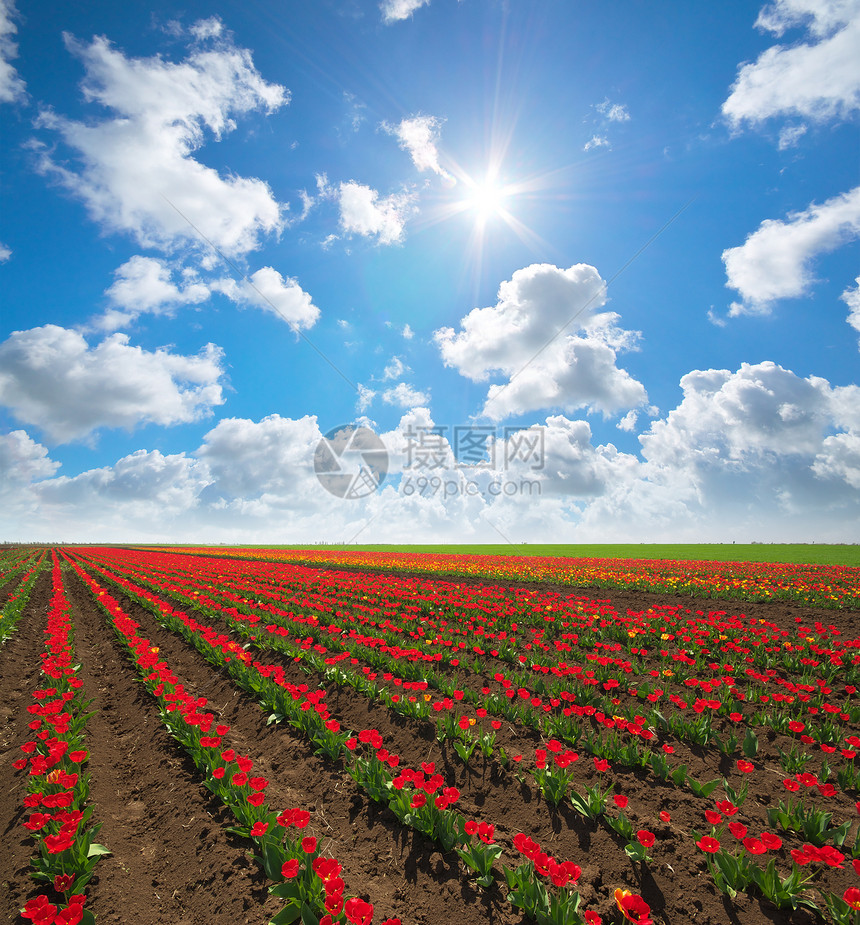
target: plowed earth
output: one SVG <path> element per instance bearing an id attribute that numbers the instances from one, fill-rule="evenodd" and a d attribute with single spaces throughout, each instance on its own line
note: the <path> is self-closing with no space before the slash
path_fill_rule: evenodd
<path id="1" fill-rule="evenodd" d="M 99 862 L 89 887 L 87 905 L 104 925 L 264 925 L 281 905 L 267 896 L 267 882 L 251 855 L 249 842 L 225 832 L 232 819 L 203 786 L 198 771 L 162 727 L 156 703 L 145 690 L 89 591 L 69 569 L 63 569 L 66 592 L 71 603 L 79 674 L 94 711 L 86 729 L 94 820 L 102 824 L 97 839 L 113 852 Z M 821 920 L 807 912 L 782 913 L 765 901 L 742 893 L 731 902 L 715 889 L 690 830 L 708 831 L 702 815 L 711 803 L 644 773 L 614 770 L 615 790 L 629 796 L 628 818 L 657 835 L 652 864 L 631 864 L 613 832 L 576 814 L 570 806 L 548 807 L 526 773 L 518 776 L 476 755 L 467 769 L 452 750 L 436 741 L 434 725 L 406 719 L 304 671 L 271 652 L 265 660 L 284 665 L 289 681 L 326 687 L 330 712 L 348 729 L 375 728 L 407 768 L 429 761 L 463 793 L 457 809 L 468 817 L 493 822 L 508 864 L 515 864 L 512 836 L 524 831 L 559 859 L 578 862 L 583 872 L 578 885 L 584 908 L 599 911 L 605 924 L 622 921 L 611 896 L 618 885 L 639 892 L 651 906 L 655 923 L 670 925 L 692 922 L 710 925 L 804 925 Z M 375 903 L 374 922 L 399 915 L 404 925 L 438 925 L 454 918 L 459 925 L 518 925 L 526 922 L 506 900 L 503 879 L 487 892 L 474 886 L 457 857 L 402 826 L 388 808 L 375 804 L 356 786 L 341 764 L 314 756 L 308 743 L 286 724 L 267 724 L 267 712 L 179 637 L 162 628 L 148 612 L 111 587 L 112 592 L 190 692 L 208 699 L 207 707 L 232 728 L 224 742 L 253 758 L 256 771 L 270 780 L 266 801 L 277 810 L 297 805 L 312 812 L 309 829 L 342 864 L 346 895 L 358 895 Z M 50 569 L 44 569 L 16 632 L 0 651 L 0 915 L 3 921 L 24 922 L 17 913 L 38 890 L 28 873 L 34 842 L 22 825 L 27 775 L 10 767 L 28 736 L 26 708 L 40 683 L 39 668 L 50 588 Z M 719 603 L 722 609 L 768 620 L 792 630 L 797 616 L 836 624 L 850 639 L 860 636 L 860 611 L 840 612 L 779 603 Z M 713 611 L 716 602 L 638 593 L 576 588 L 575 593 L 611 602 L 619 613 L 666 603 Z M 750 776 L 745 814 L 761 819 L 780 795 L 778 762 L 775 769 Z M 679 746 L 677 755 L 700 781 L 731 772 L 731 760 L 707 750 Z M 496 740 L 511 755 L 533 756 L 538 734 L 505 723 Z M 858 881 L 849 865 L 844 871 L 828 872 L 828 888 L 839 894 Z M 576 789 L 601 781 L 586 755 L 577 764 Z M 788 743 L 770 731 L 762 745 L 769 755 Z M 669 810 L 672 822 L 660 823 L 657 813 Z M 846 807 L 859 796 L 843 794 Z"/>

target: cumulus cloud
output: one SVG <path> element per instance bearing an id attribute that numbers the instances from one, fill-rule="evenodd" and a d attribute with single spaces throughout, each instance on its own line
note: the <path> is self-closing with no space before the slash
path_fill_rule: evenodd
<path id="1" fill-rule="evenodd" d="M 411 16 L 414 11 L 430 3 L 430 0 L 384 0 L 380 5 L 383 21 L 387 24 L 407 19 Z"/>
<path id="2" fill-rule="evenodd" d="M 400 357 L 394 355 L 391 360 L 386 366 L 383 373 L 383 380 L 391 380 L 400 378 L 406 373 L 411 372 L 408 366 L 404 364 Z"/>
<path id="3" fill-rule="evenodd" d="M 627 432 L 633 432 L 636 428 L 638 417 L 637 411 L 631 410 L 618 421 L 616 425 L 618 429 Z"/>
<path id="4" fill-rule="evenodd" d="M 639 437 L 643 459 L 609 482 L 606 490 L 582 509 L 576 535 L 620 539 L 647 536 L 713 542 L 763 540 L 788 541 L 824 539 L 834 542 L 856 541 L 860 536 L 856 527 L 860 517 L 860 474 L 857 439 L 860 429 L 860 388 L 834 388 L 818 376 L 804 379 L 770 361 L 753 365 L 745 364 L 738 370 L 694 370 L 681 379 L 684 396 L 679 406 Z"/>
<path id="5" fill-rule="evenodd" d="M 608 121 L 622 122 L 629 121 L 631 117 L 627 108 L 624 104 L 611 103 L 607 98 L 603 103 L 597 105 L 598 112 L 605 116 Z"/>
<path id="6" fill-rule="evenodd" d="M 395 386 L 384 391 L 381 397 L 385 403 L 405 408 L 411 408 L 427 405 L 430 400 L 429 393 L 420 391 L 405 383 L 401 382 Z"/>
<path id="7" fill-rule="evenodd" d="M 51 477 L 59 467 L 58 463 L 49 458 L 47 448 L 36 442 L 24 430 L 16 430 L 6 434 L 0 434 L 0 484 L 9 490 L 14 485 L 20 486 Z"/>
<path id="8" fill-rule="evenodd" d="M 439 163 L 439 156 L 437 145 L 442 121 L 435 117 L 419 115 L 402 120 L 397 126 L 392 126 L 387 123 L 381 123 L 384 129 L 397 137 L 401 148 L 409 153 L 417 170 L 422 171 L 430 170 L 442 176 L 447 175 Z"/>
<path id="9" fill-rule="evenodd" d="M 650 431 L 640 437 L 647 459 L 666 465 L 683 460 L 718 460 L 724 465 L 767 454 L 781 455 L 814 455 L 829 428 L 844 420 L 843 400 L 853 395 L 860 403 L 860 387 L 833 390 L 825 380 L 817 377 L 803 379 L 773 362 L 743 364 L 735 374 L 727 370 L 696 370 L 684 376 L 680 382 L 684 395 L 682 403 L 663 420 L 653 422 Z"/>
<path id="10" fill-rule="evenodd" d="M 802 378 L 770 361 L 753 365 L 744 363 L 739 370 L 696 370 L 682 377 L 683 401 L 663 420 L 653 422 L 649 432 L 640 436 L 645 461 L 643 472 L 652 488 L 658 485 L 687 507 L 692 518 L 700 519 L 711 511 L 725 531 L 735 517 L 749 529 L 755 529 L 756 519 L 763 525 L 794 522 L 802 530 L 805 518 L 822 530 L 830 517 L 837 528 L 831 535 L 835 535 L 860 514 L 860 470 L 857 466 L 857 439 L 860 433 L 860 393 L 858 386 L 835 388 L 821 377 Z M 636 485 L 632 495 L 640 494 L 642 486 Z"/>
<path id="11" fill-rule="evenodd" d="M 7 246 L 0 241 L 0 263 L 5 263 L 11 258 L 12 254 L 12 250 Z"/>
<path id="12" fill-rule="evenodd" d="M 544 425 L 520 430 L 509 430 L 498 444 L 496 454 L 497 477 L 512 479 L 537 479 L 540 485 L 540 498 L 547 498 L 555 496 L 578 500 L 598 497 L 637 475 L 641 465 L 634 455 L 620 453 L 612 444 L 593 446 L 591 428 L 586 421 L 569 419 L 562 415 L 548 416 Z"/>
<path id="13" fill-rule="evenodd" d="M 39 511 L 33 491 L 45 480 L 50 480 L 61 464 L 50 459 L 46 447 L 36 442 L 24 430 L 15 430 L 9 433 L 0 434 L 0 531 L 6 540 L 18 538 L 24 540 L 34 536 L 32 518 L 34 511 Z"/>
<path id="14" fill-rule="evenodd" d="M 369 409 L 377 393 L 376 391 L 359 383 L 357 389 L 358 395 L 356 405 L 356 409 L 359 413 L 363 413 Z"/>
<path id="15" fill-rule="evenodd" d="M 812 468 L 813 472 L 822 478 L 838 482 L 843 481 L 860 492 L 860 433 L 842 433 L 825 438 L 821 451 L 817 453 Z"/>
<path id="16" fill-rule="evenodd" d="M 14 332 L 0 347 L 0 401 L 20 420 L 37 426 L 58 443 L 82 438 L 100 428 L 131 428 L 150 422 L 166 426 L 198 420 L 211 412 L 212 407 L 223 402 L 220 383 L 222 351 L 210 343 L 196 356 L 177 355 L 164 348 L 151 352 L 130 345 L 127 335 L 113 334 L 92 348 L 80 333 L 52 325 Z"/>
<path id="17" fill-rule="evenodd" d="M 770 311 L 772 302 L 778 299 L 801 296 L 808 292 L 814 281 L 810 264 L 817 255 L 831 251 L 843 244 L 860 236 L 860 186 L 818 205 L 814 203 L 802 212 L 789 213 L 785 221 L 767 219 L 741 246 L 724 250 L 722 258 L 727 270 L 728 286 L 739 291 L 743 301 L 731 304 L 730 315 L 751 314 L 766 314 Z"/>
<path id="18" fill-rule="evenodd" d="M 779 150 L 786 150 L 797 145 L 800 139 L 808 130 L 806 126 L 802 124 L 801 125 L 787 126 L 780 131 L 778 143 Z"/>
<path id="19" fill-rule="evenodd" d="M 753 365 L 745 364 L 735 373 L 724 370 L 696 370 L 681 379 L 684 401 L 662 421 L 654 421 L 649 432 L 639 437 L 646 461 L 642 469 L 653 493 L 661 490 L 686 506 L 690 520 L 701 522 L 710 515 L 717 535 L 741 528 L 758 538 L 760 529 L 777 530 L 784 539 L 793 525 L 794 535 L 808 539 L 812 530 L 838 541 L 857 538 L 850 526 L 860 515 L 860 471 L 857 467 L 857 439 L 860 429 L 860 389 L 856 386 L 834 388 L 824 379 L 812 376 L 804 379 L 770 361 Z M 631 494 L 635 499 L 643 490 L 639 483 Z"/>
<path id="20" fill-rule="evenodd" d="M 320 311 L 313 303 L 310 295 L 302 289 L 296 279 L 284 277 L 271 267 L 264 267 L 238 283 L 229 277 L 212 283 L 212 288 L 226 295 L 236 302 L 251 305 L 271 312 L 288 323 L 294 331 L 311 328 L 319 318 Z"/>
<path id="21" fill-rule="evenodd" d="M 236 128 L 236 117 L 255 111 L 272 113 L 287 103 L 290 95 L 282 86 L 265 82 L 256 69 L 248 51 L 237 47 L 213 29 L 211 19 L 183 61 L 171 62 L 162 57 L 130 58 L 99 36 L 86 45 L 66 35 L 67 47 L 84 63 L 84 98 L 110 112 L 103 118 L 77 122 L 47 110 L 40 115 L 39 125 L 56 131 L 78 158 L 77 167 L 43 153 L 41 167 L 84 202 L 92 218 L 107 229 L 130 234 L 141 246 L 171 249 L 182 242 L 202 246 L 201 235 L 227 254 L 239 256 L 257 248 L 263 235 L 279 232 L 283 226 L 282 210 L 265 181 L 220 173 L 194 159 L 193 154 L 207 139 L 219 139 Z"/>
<path id="22" fill-rule="evenodd" d="M 209 298 L 210 292 L 208 286 L 201 282 L 193 271 L 184 272 L 181 286 L 173 281 L 171 266 L 163 260 L 135 255 L 115 270 L 115 281 L 105 292 L 112 306 L 96 322 L 96 326 L 104 330 L 115 330 L 132 321 L 143 313 L 170 314 L 179 306 L 204 302 Z"/>
<path id="23" fill-rule="evenodd" d="M 405 223 L 415 197 L 408 193 L 396 194 L 380 199 L 377 191 L 368 186 L 351 181 L 339 185 L 340 228 L 346 233 L 367 236 L 376 236 L 379 244 L 392 244 L 403 240 Z"/>
<path id="24" fill-rule="evenodd" d="M 223 22 L 216 16 L 212 16 L 207 19 L 198 21 L 192 24 L 189 28 L 190 33 L 197 39 L 201 41 L 221 36 L 224 31 Z"/>
<path id="25" fill-rule="evenodd" d="M 159 450 L 151 451 L 140 450 L 118 460 L 114 465 L 89 470 L 74 477 L 61 476 L 42 486 L 40 492 L 43 502 L 54 505 L 74 505 L 121 504 L 127 511 L 130 505 L 137 508 L 137 517 L 145 514 L 157 518 L 165 517 L 165 512 L 177 511 L 186 512 L 196 505 L 198 495 L 209 482 L 208 472 L 200 463 L 184 454 L 162 454 Z"/>
<path id="26" fill-rule="evenodd" d="M 446 366 L 453 367 L 472 381 L 485 381 L 493 372 L 508 376 L 507 384 L 490 386 L 482 414 L 494 420 L 539 409 L 554 408 L 569 410 L 584 408 L 606 414 L 643 404 L 648 399 L 644 387 L 616 364 L 618 350 L 634 348 L 638 335 L 617 327 L 618 314 L 598 311 L 606 302 L 606 286 L 595 268 L 581 263 L 564 270 L 550 264 L 535 264 L 515 272 L 510 280 L 501 283 L 496 306 L 475 309 L 462 319 L 459 333 L 447 326 L 433 333 Z M 564 334 L 574 321 L 576 334 Z"/>
<path id="27" fill-rule="evenodd" d="M 851 20 L 859 10 L 856 0 L 775 0 L 771 4 L 762 8 L 754 25 L 759 28 L 781 36 L 788 29 L 798 26 L 806 26 L 813 35 L 820 36 L 831 33 Z"/>
<path id="28" fill-rule="evenodd" d="M 406 410 L 395 428 L 388 432 L 381 433 L 380 437 L 389 454 L 389 474 L 398 474 L 431 470 L 435 473 L 447 474 L 453 472 L 455 465 L 455 456 L 445 429 L 436 425 L 427 406 L 413 405 Z"/>
<path id="29" fill-rule="evenodd" d="M 780 37 L 787 29 L 800 26 L 807 28 L 809 41 L 792 45 L 774 45 L 763 52 L 755 62 L 742 64 L 722 111 L 731 125 L 738 127 L 745 123 L 756 124 L 776 116 L 798 116 L 807 120 L 821 122 L 836 118 L 846 118 L 860 106 L 860 57 L 856 54 L 860 43 L 860 4 L 855 0 L 778 0 L 761 11 L 756 25 Z"/>
<path id="30" fill-rule="evenodd" d="M 313 510 L 315 499 L 322 499 L 325 493 L 316 478 L 312 463 L 316 447 L 322 436 L 315 415 L 295 420 L 275 414 L 256 422 L 249 419 L 224 419 L 205 435 L 204 442 L 194 455 L 206 465 L 213 483 L 206 496 L 208 504 L 233 505 L 236 510 L 258 510 L 261 504 L 289 507 L 297 511 Z"/>
<path id="31" fill-rule="evenodd" d="M 583 151 L 588 151 L 594 148 L 603 147 L 611 148 L 611 144 L 606 136 L 593 135 L 591 139 L 584 144 Z"/>
<path id="32" fill-rule="evenodd" d="M 588 422 L 554 414 L 527 427 L 484 428 L 482 465 L 453 452 L 463 434 L 435 424 L 427 408 L 410 408 L 391 431 L 380 434 L 389 454 L 389 475 L 380 490 L 359 500 L 342 500 L 326 491 L 314 474 L 314 452 L 322 436 L 317 418 L 224 419 L 206 434 L 198 450 L 170 455 L 142 449 L 104 467 L 69 477 L 56 477 L 46 450 L 21 431 L 0 439 L 0 473 L 15 473 L 9 504 L 0 505 L 3 535 L 67 539 L 310 542 L 321 540 L 409 541 L 418 532 L 437 541 L 542 541 L 549 534 L 561 541 L 641 541 L 822 540 L 846 543 L 860 538 L 860 387 L 834 387 L 819 377 L 802 378 L 770 361 L 732 370 L 694 370 L 682 378 L 683 401 L 640 437 L 641 455 L 623 453 L 610 443 L 596 445 Z"/>
<path id="33" fill-rule="evenodd" d="M 13 20 L 17 13 L 14 3 L 9 0 L 0 0 L 0 102 L 14 102 L 23 98 L 26 92 L 26 86 L 11 63 L 17 56 L 18 52 L 17 45 L 13 38 L 17 32 L 17 28 Z"/>
<path id="34" fill-rule="evenodd" d="M 852 289 L 847 289 L 842 293 L 841 298 L 849 307 L 849 313 L 847 318 L 848 324 L 852 326 L 856 331 L 860 332 L 860 276 L 855 281 L 857 285 Z"/>

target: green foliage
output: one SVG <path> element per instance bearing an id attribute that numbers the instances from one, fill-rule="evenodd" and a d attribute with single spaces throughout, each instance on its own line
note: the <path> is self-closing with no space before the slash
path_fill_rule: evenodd
<path id="1" fill-rule="evenodd" d="M 780 800 L 776 807 L 767 807 L 767 815 L 771 825 L 780 827 L 786 831 L 793 831 L 802 836 L 805 840 L 818 847 L 828 844 L 843 846 L 852 824 L 848 821 L 837 827 L 830 827 L 832 813 L 805 806 L 801 801 L 792 801 L 784 802 Z"/>

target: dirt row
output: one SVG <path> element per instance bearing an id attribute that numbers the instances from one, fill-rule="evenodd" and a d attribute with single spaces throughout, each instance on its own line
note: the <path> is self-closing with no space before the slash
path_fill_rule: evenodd
<path id="1" fill-rule="evenodd" d="M 32 842 L 21 823 L 24 819 L 23 799 L 27 792 L 26 779 L 12 768 L 12 762 L 21 756 L 20 746 L 28 737 L 27 723 L 32 719 L 25 709 L 32 702 L 32 692 L 40 683 L 40 648 L 43 644 L 42 632 L 51 592 L 50 570 L 43 570 L 31 594 L 28 606 L 22 616 L 16 630 L 0 649 L 0 899 L 4 921 L 13 921 L 26 898 L 29 887 L 27 879 Z"/>

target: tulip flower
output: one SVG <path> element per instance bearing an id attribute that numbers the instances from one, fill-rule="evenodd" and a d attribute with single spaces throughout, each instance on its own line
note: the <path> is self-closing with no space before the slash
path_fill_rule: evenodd
<path id="1" fill-rule="evenodd" d="M 642 897 L 629 891 L 618 888 L 614 892 L 614 897 L 618 908 L 626 920 L 637 925 L 652 925 L 653 921 L 650 916 L 650 907 Z"/>

